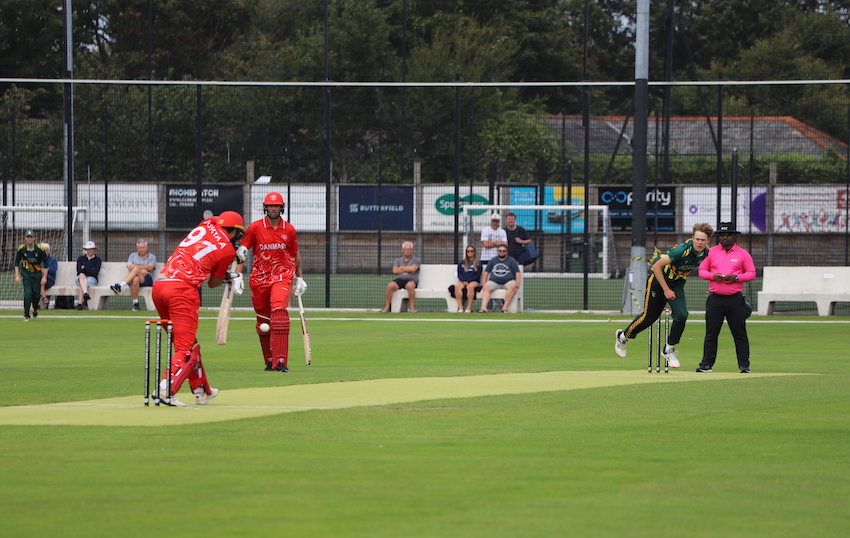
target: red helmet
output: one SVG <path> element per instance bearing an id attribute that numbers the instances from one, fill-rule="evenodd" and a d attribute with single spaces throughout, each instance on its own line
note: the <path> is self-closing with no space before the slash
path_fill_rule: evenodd
<path id="1" fill-rule="evenodd" d="M 244 222 L 242 216 L 238 213 L 234 211 L 225 211 L 218 216 L 216 222 L 221 228 L 235 228 L 240 230 L 244 230 Z"/>
<path id="2" fill-rule="evenodd" d="M 284 206 L 284 201 L 282 197 L 279 193 L 275 192 L 269 192 L 265 197 L 263 203 L 264 206 L 269 205 L 277 205 Z"/>

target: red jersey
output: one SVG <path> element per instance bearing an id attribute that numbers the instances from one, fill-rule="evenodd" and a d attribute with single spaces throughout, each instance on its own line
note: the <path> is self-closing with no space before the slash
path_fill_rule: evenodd
<path id="1" fill-rule="evenodd" d="M 235 257 L 235 250 L 226 232 L 215 224 L 213 219 L 206 219 L 190 232 L 167 261 L 161 273 L 166 278 L 182 280 L 199 288 L 207 278 L 213 275 L 224 278 Z"/>
<path id="2" fill-rule="evenodd" d="M 250 282 L 264 283 L 277 282 L 291 282 L 294 277 L 296 269 L 296 257 L 298 252 L 297 233 L 291 224 L 282 219 L 276 229 L 272 228 L 268 218 L 264 218 L 250 224 L 242 240 L 242 245 L 249 249 L 253 249 L 254 255 Z"/>

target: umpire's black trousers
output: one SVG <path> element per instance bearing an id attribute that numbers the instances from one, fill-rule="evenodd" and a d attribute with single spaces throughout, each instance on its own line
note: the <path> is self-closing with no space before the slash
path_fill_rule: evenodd
<path id="1" fill-rule="evenodd" d="M 748 337 L 746 327 L 746 320 L 745 299 L 742 293 L 738 293 L 731 295 L 720 295 L 710 292 L 706 302 L 706 328 L 703 357 L 700 366 L 710 368 L 714 366 L 717 354 L 718 337 L 725 319 L 728 324 L 734 339 L 738 364 L 739 369 L 749 369 L 750 365 L 749 358 L 750 354 Z"/>

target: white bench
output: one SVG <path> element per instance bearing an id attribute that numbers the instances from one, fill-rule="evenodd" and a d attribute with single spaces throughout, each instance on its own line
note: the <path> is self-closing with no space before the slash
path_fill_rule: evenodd
<path id="1" fill-rule="evenodd" d="M 758 315 L 773 315 L 774 303 L 779 301 L 790 302 L 816 302 L 819 316 L 833 315 L 836 302 L 850 302 L 850 267 L 764 267 L 762 289 L 758 294 Z"/>
<path id="2" fill-rule="evenodd" d="M 457 301 L 449 292 L 448 288 L 458 281 L 456 265 L 434 264 L 421 264 L 419 274 L 419 282 L 415 292 L 416 299 L 424 298 L 433 299 L 445 299 L 448 312 L 455 312 L 457 308 Z M 391 302 L 391 312 L 403 312 L 408 310 L 409 305 L 408 292 L 404 289 L 394 291 Z M 507 309 L 512 313 L 522 312 L 523 296 L 524 285 L 521 285 Z M 506 290 L 496 290 L 491 293 L 491 299 L 504 299 L 506 295 Z M 475 297 L 480 298 L 480 291 Z M 522 265 L 519 270 L 523 271 Z"/>
<path id="3" fill-rule="evenodd" d="M 128 273 L 126 262 L 103 262 L 99 273 L 97 286 L 89 287 L 88 292 L 91 298 L 89 302 L 89 309 L 94 310 L 106 309 L 108 299 L 117 295 L 108 287 L 115 283 L 123 281 Z M 55 284 L 45 291 L 51 296 L 71 296 L 78 297 L 79 286 L 77 281 L 76 262 L 60 261 L 58 265 Z M 145 308 L 149 311 L 156 311 L 152 298 L 152 287 L 139 287 L 139 297 L 144 299 Z M 164 264 L 158 263 L 152 276 L 155 281 Z M 130 288 L 126 286 L 121 292 L 120 296 L 130 296 Z"/>

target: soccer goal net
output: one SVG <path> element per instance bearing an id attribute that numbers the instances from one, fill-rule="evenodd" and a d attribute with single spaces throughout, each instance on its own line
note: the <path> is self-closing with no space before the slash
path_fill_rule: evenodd
<path id="1" fill-rule="evenodd" d="M 76 259 L 75 254 L 81 254 L 82 244 L 90 238 L 90 232 L 87 208 L 77 207 L 71 209 L 71 229 L 67 228 L 69 211 L 67 207 L 48 206 L 0 206 L 0 304 L 8 306 L 10 301 L 13 303 L 22 301 L 22 294 L 19 286 L 14 283 L 14 260 L 17 249 L 24 243 L 27 231 L 33 231 L 36 243 L 49 245 L 52 256 L 61 261 L 69 260 L 68 250 L 69 232 L 72 243 L 71 258 Z"/>
<path id="2" fill-rule="evenodd" d="M 589 278 L 604 279 L 616 277 L 619 272 L 611 224 L 609 207 L 605 205 L 590 205 L 586 216 L 584 205 L 480 205 L 468 204 L 461 209 L 461 223 L 464 236 L 464 247 L 469 244 L 478 246 L 481 230 L 490 226 L 491 216 L 495 211 L 501 215 L 501 228 L 506 226 L 506 215 L 510 212 L 516 215 L 517 225 L 524 227 L 530 234 L 540 255 L 539 260 L 525 269 L 525 278 L 583 278 L 586 263 Z M 584 240 L 584 229 L 587 225 L 588 239 L 586 246 Z"/>

